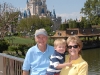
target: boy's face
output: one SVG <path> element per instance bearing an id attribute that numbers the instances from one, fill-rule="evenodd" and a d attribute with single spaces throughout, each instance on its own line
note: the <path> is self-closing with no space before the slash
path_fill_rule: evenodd
<path id="1" fill-rule="evenodd" d="M 66 45 L 64 44 L 59 44 L 61 45 L 57 45 L 55 48 L 56 51 L 62 54 L 66 51 Z"/>

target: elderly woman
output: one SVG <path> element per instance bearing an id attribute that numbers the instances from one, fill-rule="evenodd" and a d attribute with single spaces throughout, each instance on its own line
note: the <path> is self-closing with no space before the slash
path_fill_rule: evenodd
<path id="1" fill-rule="evenodd" d="M 67 66 L 62 69 L 60 73 L 60 75 L 88 75 L 88 63 L 83 59 L 81 55 L 81 51 L 83 46 L 82 42 L 78 36 L 74 35 L 73 36 L 69 36 L 67 40 L 67 45 L 69 46 L 67 46 L 69 54 L 67 56 L 66 54 L 65 61 L 66 62 L 71 62 L 72 64 L 72 66 L 70 67 Z"/>

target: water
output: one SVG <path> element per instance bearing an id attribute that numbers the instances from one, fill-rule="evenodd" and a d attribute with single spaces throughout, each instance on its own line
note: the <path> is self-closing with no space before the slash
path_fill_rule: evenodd
<path id="1" fill-rule="evenodd" d="M 82 53 L 83 58 L 88 62 L 89 68 L 89 74 L 87 75 L 100 75 L 100 48 L 94 48 L 96 49 L 91 49 L 83 50 Z"/>

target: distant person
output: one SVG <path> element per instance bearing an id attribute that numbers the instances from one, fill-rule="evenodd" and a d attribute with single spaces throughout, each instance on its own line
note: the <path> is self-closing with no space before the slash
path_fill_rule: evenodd
<path id="1" fill-rule="evenodd" d="M 54 47 L 47 44 L 48 38 L 48 37 L 47 33 L 45 29 L 39 29 L 35 31 L 35 37 L 36 45 L 31 47 L 27 52 L 25 58 L 25 60 L 24 60 L 22 69 L 23 71 L 22 75 L 45 75 L 46 74 L 46 70 L 50 63 L 50 59 L 49 58 L 51 55 L 52 54 L 54 53 Z"/>
<path id="2" fill-rule="evenodd" d="M 82 58 L 81 53 L 82 50 L 81 50 L 83 46 L 83 44 L 79 37 L 75 35 L 71 36 L 69 36 L 67 40 L 67 45 L 69 46 L 67 46 L 69 54 L 65 56 L 65 63 L 68 62 L 72 63 L 72 65 L 73 66 L 69 67 L 68 66 L 63 68 L 60 73 L 60 75 L 88 75 L 88 63 Z"/>
<path id="3" fill-rule="evenodd" d="M 63 67 L 67 66 L 71 66 L 71 63 L 64 63 L 65 56 L 66 46 L 66 41 L 63 39 L 56 39 L 54 42 L 54 47 L 55 51 L 50 57 L 50 65 L 48 69 L 47 67 L 47 70 L 46 75 L 59 75 L 60 72 Z"/>

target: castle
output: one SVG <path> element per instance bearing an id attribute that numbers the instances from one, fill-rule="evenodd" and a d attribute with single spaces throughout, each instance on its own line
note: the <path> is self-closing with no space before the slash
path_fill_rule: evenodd
<path id="1" fill-rule="evenodd" d="M 26 18 L 30 16 L 35 15 L 39 16 L 41 18 L 42 17 L 46 17 L 50 18 L 53 22 L 53 25 L 51 27 L 53 31 L 57 31 L 55 30 L 59 29 L 60 25 L 61 25 L 61 21 L 62 21 L 61 17 L 56 17 L 55 9 L 53 9 L 53 12 L 52 12 L 47 9 L 46 0 L 27 0 L 26 7 L 24 11 L 23 11 L 21 15 L 19 15 L 19 20 L 23 18 Z"/>

